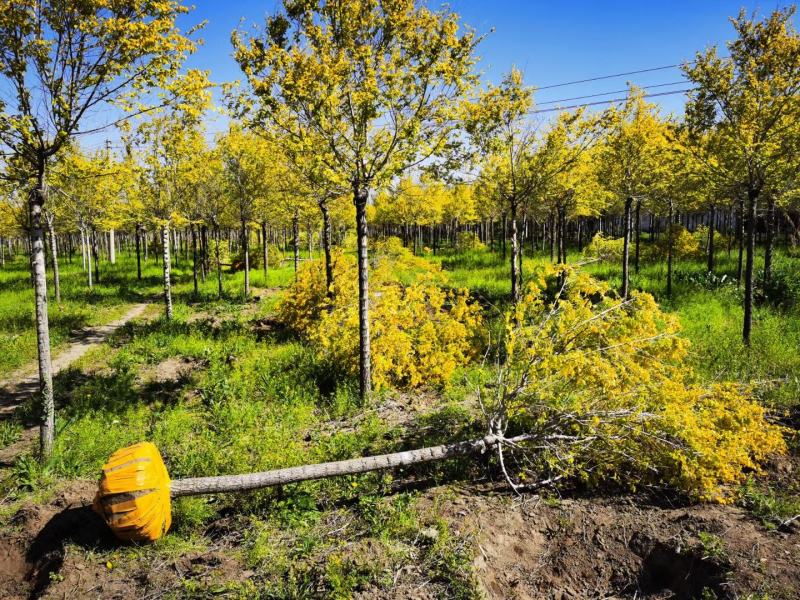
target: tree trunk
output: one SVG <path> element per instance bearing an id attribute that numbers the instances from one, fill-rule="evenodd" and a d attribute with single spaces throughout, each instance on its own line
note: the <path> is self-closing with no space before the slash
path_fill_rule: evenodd
<path id="1" fill-rule="evenodd" d="M 510 259 L 511 277 L 511 290 L 512 302 L 517 303 L 520 298 L 520 280 L 519 257 L 519 247 L 517 217 L 517 203 L 515 198 L 512 198 L 510 204 L 510 221 L 511 255 Z"/>
<path id="2" fill-rule="evenodd" d="M 82 262 L 82 266 L 83 270 L 87 270 L 87 250 L 85 230 L 82 224 L 80 230 L 81 240 Z"/>
<path id="3" fill-rule="evenodd" d="M 163 280 L 164 290 L 165 314 L 167 319 L 171 320 L 173 316 L 173 309 L 171 293 L 171 281 L 170 274 L 171 270 L 170 251 L 170 233 L 169 224 L 167 221 L 162 227 L 163 265 Z"/>
<path id="4" fill-rule="evenodd" d="M 736 227 L 737 231 L 738 251 L 737 276 L 737 287 L 741 284 L 743 269 L 744 236 L 744 196 L 740 195 L 738 203 L 737 218 Z"/>
<path id="5" fill-rule="evenodd" d="M 192 223 L 190 227 L 192 250 L 192 260 L 193 282 L 193 289 L 194 297 L 197 298 L 199 294 L 198 277 L 197 247 L 197 243 L 195 227 Z"/>
<path id="6" fill-rule="evenodd" d="M 753 302 L 753 275 L 755 252 L 755 227 L 757 199 L 759 194 L 758 190 L 750 188 L 748 194 L 746 212 L 746 255 L 745 278 L 744 307 L 743 338 L 744 343 L 749 346 L 751 341 Z"/>
<path id="7" fill-rule="evenodd" d="M 142 280 L 141 261 L 141 227 L 137 222 L 135 229 L 135 242 L 136 250 L 137 272 L 137 280 Z"/>
<path id="8" fill-rule="evenodd" d="M 262 250 L 263 254 L 262 258 L 263 262 L 263 269 L 265 285 L 266 287 L 268 284 L 268 274 L 269 264 L 268 247 L 267 230 L 267 226 L 266 222 L 261 222 L 262 240 Z"/>
<path id="9" fill-rule="evenodd" d="M 635 251 L 634 260 L 635 272 L 638 274 L 640 270 L 640 248 L 641 226 L 641 200 L 637 200 L 635 211 Z"/>
<path id="10" fill-rule="evenodd" d="M 41 412 L 40 439 L 40 451 L 43 459 L 51 453 L 55 431 L 55 415 L 47 299 L 47 288 L 42 224 L 43 210 L 47 195 L 45 176 L 44 159 L 41 159 L 37 185 L 30 196 L 31 230 L 31 243 L 36 323 L 39 379 L 42 405 Z"/>
<path id="11" fill-rule="evenodd" d="M 459 442 L 437 446 L 382 455 L 280 469 L 265 472 L 236 475 L 179 479 L 170 482 L 170 496 L 176 497 L 244 491 L 342 475 L 349 475 L 430 462 L 473 453 L 483 453 L 500 443 L 501 439 L 493 435 L 488 435 L 482 439 Z M 530 435 L 521 435 L 504 441 L 511 444 L 518 443 L 530 439 Z"/>
<path id="12" fill-rule="evenodd" d="M 623 242 L 622 289 L 621 294 L 624 299 L 627 299 L 629 294 L 629 260 L 630 248 L 631 226 L 631 214 L 633 198 L 629 197 L 625 200 L 624 212 L 623 235 Z"/>
<path id="13" fill-rule="evenodd" d="M 502 233 L 501 231 L 502 253 L 502 257 L 505 261 L 507 254 L 507 235 L 508 231 L 507 220 L 507 215 L 504 213 L 502 217 L 501 223 Z"/>
<path id="14" fill-rule="evenodd" d="M 715 231 L 716 209 L 715 205 L 711 204 L 710 209 L 708 230 L 707 253 L 707 270 L 709 273 L 713 273 L 715 265 L 715 252 L 714 237 Z"/>
<path id="15" fill-rule="evenodd" d="M 765 225 L 766 227 L 765 254 L 764 259 L 764 283 L 769 284 L 771 277 L 774 239 L 775 217 L 776 210 L 774 198 L 769 195 L 766 219 Z"/>
<path id="16" fill-rule="evenodd" d="M 53 222 L 53 217 L 51 216 L 46 218 L 49 233 L 51 250 L 51 258 L 53 270 L 54 292 L 55 302 L 60 305 L 61 301 L 60 278 L 59 270 L 58 257 L 56 238 Z"/>
<path id="17" fill-rule="evenodd" d="M 92 255 L 91 246 L 88 232 L 86 232 L 86 246 L 87 264 L 88 286 L 90 290 L 93 289 L 93 276 Z"/>
<path id="18" fill-rule="evenodd" d="M 100 284 L 99 261 L 99 256 L 97 244 L 97 232 L 93 227 L 90 232 L 91 233 L 90 238 L 91 243 L 90 246 L 90 251 L 92 255 L 94 260 L 94 264 L 95 282 Z"/>
<path id="19" fill-rule="evenodd" d="M 296 209 L 293 214 L 292 221 L 293 243 L 292 241 L 293 249 L 293 260 L 295 276 L 298 270 L 300 257 L 299 246 L 299 223 L 298 212 Z"/>
<path id="20" fill-rule="evenodd" d="M 221 272 L 220 251 L 221 238 L 219 226 L 215 226 L 215 235 L 216 239 L 215 250 L 215 256 L 217 277 L 218 289 L 218 298 L 222 300 L 223 293 L 222 276 Z"/>
<path id="21" fill-rule="evenodd" d="M 112 265 L 116 263 L 116 242 L 115 231 L 112 227 L 109 231 L 109 260 Z"/>
<path id="22" fill-rule="evenodd" d="M 208 250 L 207 231 L 207 227 L 204 223 L 200 228 L 200 236 L 201 258 L 200 264 L 201 268 L 201 280 L 203 284 L 205 284 L 208 270 Z"/>
<path id="23" fill-rule="evenodd" d="M 250 294 L 250 274 L 249 270 L 250 266 L 249 261 L 249 233 L 246 221 L 242 221 L 242 246 L 244 258 L 244 294 L 245 298 L 248 298 Z"/>
<path id="24" fill-rule="evenodd" d="M 322 236 L 322 242 L 324 254 L 326 279 L 326 286 L 328 299 L 332 301 L 334 292 L 334 279 L 331 252 L 331 222 L 327 202 L 323 201 L 318 204 L 322 214 L 323 221 Z"/>
<path id="25" fill-rule="evenodd" d="M 356 210 L 359 294 L 359 338 L 360 342 L 359 365 L 359 371 L 360 397 L 362 402 L 368 401 L 371 395 L 371 357 L 369 312 L 368 229 L 366 209 L 368 194 L 368 189 L 356 186 L 354 190 L 354 201 Z"/>
<path id="26" fill-rule="evenodd" d="M 564 206 L 560 204 L 557 211 L 558 227 L 558 262 L 561 264 L 566 264 L 567 260 L 566 237 L 566 211 Z"/>
<path id="27" fill-rule="evenodd" d="M 672 227 L 674 218 L 673 209 L 673 201 L 669 200 L 669 208 L 667 230 L 667 283 L 666 292 L 668 297 L 671 297 L 672 293 L 673 259 L 673 244 L 674 240 Z"/>

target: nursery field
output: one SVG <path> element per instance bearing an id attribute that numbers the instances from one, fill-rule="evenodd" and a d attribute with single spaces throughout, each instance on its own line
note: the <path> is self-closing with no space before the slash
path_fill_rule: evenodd
<path id="1" fill-rule="evenodd" d="M 264 3 L 167 0 L 4 0 L 0 17 L 0 599 L 237 599 L 798 600 L 800 593 L 800 49 L 796 6 L 780 2 L 768 12 L 751 0 L 734 16 L 724 3 L 559 7 L 526 2 L 455 2 L 436 0 L 283 0 Z"/>
<path id="2" fill-rule="evenodd" d="M 479 360 L 457 370 L 447 384 L 404 391 L 379 390 L 366 405 L 359 400 L 357 381 L 345 374 L 332 373 L 313 346 L 279 322 L 277 307 L 295 276 L 290 262 L 270 270 L 268 281 L 254 269 L 252 298 L 242 299 L 242 273 L 224 273 L 224 298 L 217 299 L 216 279 L 210 277 L 194 297 L 190 270 L 174 269 L 174 319 L 160 316 L 158 264 L 149 264 L 138 282 L 130 257 L 122 256 L 115 267 L 108 265 L 93 293 L 66 300 L 84 276 L 80 268 L 66 269 L 63 310 L 76 326 L 107 320 L 133 302 L 152 302 L 152 308 L 55 377 L 58 433 L 52 456 L 38 463 L 25 430 L 35 424 L 34 407 L 22 404 L 2 426 L 2 513 L 0 591 L 4 597 L 168 597 L 179 598 L 218 597 L 518 597 L 633 597 L 637 590 L 652 597 L 714 598 L 733 590 L 743 598 L 793 598 L 800 560 L 795 523 L 785 523 L 800 512 L 797 446 L 789 430 L 789 454 L 730 487 L 726 504 L 703 504 L 659 486 L 633 491 L 610 482 L 589 488 L 578 481 L 514 494 L 491 459 L 469 457 L 374 474 L 353 475 L 245 493 L 179 499 L 174 503 L 171 533 L 151 545 L 119 544 L 90 507 L 100 467 L 115 449 L 146 439 L 154 442 L 164 455 L 171 478 L 256 471 L 370 455 L 482 436 L 484 427 L 473 384 L 493 368 Z M 752 348 L 743 351 L 740 340 L 741 310 L 735 283 L 720 281 L 733 265 L 720 253 L 719 280 L 708 281 L 700 263 L 681 262 L 672 299 L 663 298 L 660 267 L 644 264 L 632 287 L 652 291 L 680 321 L 683 335 L 691 341 L 690 360 L 703 382 L 735 380 L 754 384 L 754 394 L 788 427 L 797 426 L 800 323 L 796 310 L 759 305 Z M 500 254 L 481 249 L 417 257 L 399 276 L 439 263 L 451 288 L 470 287 L 472 299 L 481 304 L 487 331 L 498 330 L 508 304 L 507 263 Z M 0 299 L 8 316 L 6 332 L 31 341 L 30 292 L 26 264 L 19 259 L 2 274 L 17 286 L 4 287 Z M 590 263 L 583 269 L 614 284 L 616 265 Z M 19 343 L 6 365 L 21 365 L 34 351 Z M 522 274 L 533 274 L 549 257 L 526 258 Z M 792 258 L 780 256 L 779 264 L 797 273 Z"/>

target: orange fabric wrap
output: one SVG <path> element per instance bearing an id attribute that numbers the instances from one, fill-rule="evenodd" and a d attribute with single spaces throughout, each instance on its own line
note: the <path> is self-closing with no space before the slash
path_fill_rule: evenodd
<path id="1" fill-rule="evenodd" d="M 115 451 L 104 466 L 93 507 L 96 512 L 101 515 L 117 537 L 124 540 L 153 541 L 161 537 L 171 526 L 170 480 L 162 458 L 156 446 L 148 441 Z"/>

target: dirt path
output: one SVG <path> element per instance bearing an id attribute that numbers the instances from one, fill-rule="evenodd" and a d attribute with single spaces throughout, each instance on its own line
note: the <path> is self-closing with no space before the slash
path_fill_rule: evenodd
<path id="1" fill-rule="evenodd" d="M 59 353 L 52 361 L 53 372 L 54 376 L 80 358 L 92 347 L 103 342 L 114 332 L 129 321 L 141 315 L 148 305 L 142 303 L 135 305 L 122 317 L 105 325 L 93 327 L 88 327 L 74 333 L 71 341 L 65 350 Z M 37 365 L 33 363 L 17 370 L 6 380 L 0 382 L 0 420 L 8 418 L 19 405 L 38 391 L 38 380 Z"/>
<path id="2" fill-rule="evenodd" d="M 53 359 L 53 372 L 54 376 L 84 355 L 91 348 L 103 342 L 114 332 L 129 321 L 142 315 L 149 304 L 143 303 L 135 305 L 122 317 L 105 325 L 84 328 L 74 333 L 68 346 Z M 37 366 L 34 362 L 19 369 L 10 375 L 8 379 L 0 382 L 0 421 L 10 418 L 16 408 L 29 398 L 38 392 L 39 386 Z M 32 427 L 25 430 L 17 442 L 0 450 L 0 467 L 28 448 L 36 435 L 37 427 Z"/>

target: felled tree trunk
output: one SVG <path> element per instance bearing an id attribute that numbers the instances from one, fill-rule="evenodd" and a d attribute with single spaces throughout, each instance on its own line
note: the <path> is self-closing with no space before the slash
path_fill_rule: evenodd
<path id="1" fill-rule="evenodd" d="M 286 468 L 264 472 L 225 476 L 190 478 L 175 480 L 170 483 L 170 496 L 178 497 L 205 494 L 243 491 L 343 475 L 349 475 L 394 468 L 435 461 L 473 453 L 483 453 L 502 442 L 513 444 L 527 440 L 530 436 L 524 435 L 506 440 L 493 434 L 480 439 L 388 454 L 340 461 Z"/>

